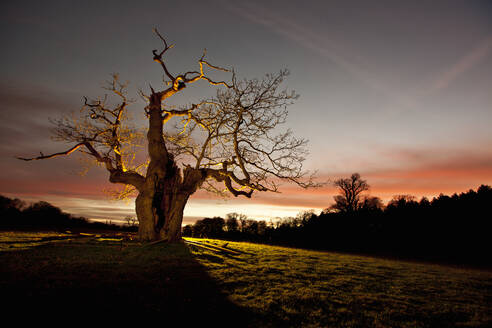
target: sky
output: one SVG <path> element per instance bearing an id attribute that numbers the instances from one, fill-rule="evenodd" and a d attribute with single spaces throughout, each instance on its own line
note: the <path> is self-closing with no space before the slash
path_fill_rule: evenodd
<path id="1" fill-rule="evenodd" d="M 292 128 L 296 136 L 309 139 L 309 152 L 304 168 L 317 172 L 318 181 L 327 183 L 321 188 L 305 190 L 290 184 L 282 185 L 279 193 L 259 193 L 251 199 L 233 198 L 223 199 L 201 191 L 192 196 L 185 210 L 185 224 L 200 218 L 238 212 L 260 220 L 292 216 L 307 210 L 321 211 L 332 204 L 336 190 L 330 182 L 358 171 L 371 187 L 369 193 L 386 201 L 399 194 L 431 197 L 474 189 L 483 184 L 492 184 L 492 1 L 396 1 L 225 1 L 17 1 L 3 0 L 0 4 L 0 64 L 0 194 L 29 201 L 47 201 L 70 213 L 94 219 L 116 221 L 135 214 L 133 200 L 123 202 L 110 199 L 107 190 L 113 188 L 104 169 L 95 167 L 83 173 L 84 161 L 78 155 L 41 161 L 24 162 L 15 158 L 66 150 L 68 145 L 50 140 L 52 126 L 49 120 L 81 108 L 84 96 L 95 97 L 103 95 L 102 85 L 114 72 L 130 82 L 130 90 L 137 101 L 131 110 L 136 116 L 142 115 L 145 104 L 139 100 L 137 90 L 162 85 L 162 68 L 152 60 L 152 50 L 160 48 L 161 42 L 151 30 L 156 27 L 174 47 L 166 53 L 166 63 L 172 72 L 195 70 L 204 47 L 210 62 L 225 67 L 233 67 L 241 77 L 256 78 L 286 68 L 291 72 L 284 85 L 301 96 L 289 109 L 289 118 L 284 128 Z M 216 91 L 202 84 L 171 100 L 171 104 L 187 103 Z"/>

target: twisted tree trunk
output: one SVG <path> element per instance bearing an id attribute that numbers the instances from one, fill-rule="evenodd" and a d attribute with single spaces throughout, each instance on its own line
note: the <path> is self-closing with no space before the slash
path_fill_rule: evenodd
<path id="1" fill-rule="evenodd" d="M 171 169 L 168 167 L 166 172 L 173 172 L 167 176 L 161 177 L 157 174 L 148 176 L 144 185 L 136 199 L 136 211 L 139 222 L 139 239 L 143 241 L 150 241 L 161 240 L 169 242 L 179 242 L 181 239 L 181 228 L 183 217 L 183 212 L 189 198 L 200 186 L 206 178 L 206 171 L 198 169 L 186 168 L 183 173 L 175 166 Z"/>
<path id="2" fill-rule="evenodd" d="M 148 107 L 149 121 L 149 129 L 147 135 L 149 156 L 150 160 L 143 186 L 139 190 L 139 194 L 136 199 L 136 212 L 139 222 L 139 240 L 146 241 L 162 240 L 169 242 L 179 242 L 181 238 L 181 227 L 184 208 L 189 198 L 200 186 L 206 178 L 206 172 L 200 169 L 188 167 L 183 172 L 177 167 L 173 157 L 168 151 L 163 136 L 163 122 L 167 117 L 162 115 L 161 105 L 162 97 L 170 96 L 159 93 L 153 93 Z"/>
<path id="3" fill-rule="evenodd" d="M 136 201 L 136 212 L 139 222 L 139 239 L 145 241 L 164 240 L 170 242 L 177 242 L 181 240 L 181 226 L 183 218 L 183 214 L 184 208 L 189 197 L 189 195 L 168 190 L 168 188 L 155 188 L 151 187 L 146 189 L 137 196 Z"/>

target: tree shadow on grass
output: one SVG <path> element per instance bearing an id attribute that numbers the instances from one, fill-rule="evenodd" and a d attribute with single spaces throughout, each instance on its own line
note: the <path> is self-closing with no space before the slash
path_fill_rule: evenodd
<path id="1" fill-rule="evenodd" d="M 72 243 L 52 245 L 28 250 L 0 253 L 0 289 L 4 303 L 3 312 L 10 315 L 17 314 L 21 319 L 36 318 L 37 322 L 66 319 L 89 322 L 109 321 L 113 323 L 136 320 L 141 323 L 156 321 L 161 324 L 187 326 L 199 324 L 235 327 L 249 327 L 259 320 L 258 316 L 231 302 L 209 275 L 203 266 L 197 262 L 184 244 L 172 245 L 156 245 L 151 247 L 107 245 L 95 242 L 91 244 Z"/>

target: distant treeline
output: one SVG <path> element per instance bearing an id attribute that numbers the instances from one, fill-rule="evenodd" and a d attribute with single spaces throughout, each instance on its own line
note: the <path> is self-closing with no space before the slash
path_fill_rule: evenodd
<path id="1" fill-rule="evenodd" d="M 129 220 L 128 224 L 124 226 L 110 223 L 92 222 L 83 217 L 77 217 L 64 212 L 59 208 L 45 201 L 40 201 L 32 204 L 28 204 L 20 199 L 15 198 L 13 199 L 0 195 L 0 229 L 51 230 L 59 231 L 70 229 L 90 229 L 135 231 L 139 228 Z"/>
<path id="2" fill-rule="evenodd" d="M 354 211 L 342 211 L 330 208 L 317 215 L 312 212 L 304 212 L 295 217 L 273 222 L 252 220 L 241 214 L 233 213 L 227 215 L 226 219 L 218 217 L 204 219 L 183 228 L 183 236 L 218 238 L 229 240 L 250 241 L 295 247 L 394 256 L 403 258 L 432 260 L 460 264 L 470 264 L 492 266 L 492 259 L 490 254 L 492 217 L 492 187 L 483 184 L 478 189 L 450 196 L 441 195 L 430 200 L 423 198 L 419 200 L 410 195 L 397 195 L 385 205 L 378 197 L 366 197 Z"/>

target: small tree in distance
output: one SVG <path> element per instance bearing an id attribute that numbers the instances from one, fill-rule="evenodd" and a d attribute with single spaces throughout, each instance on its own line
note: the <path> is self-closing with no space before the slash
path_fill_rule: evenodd
<path id="1" fill-rule="evenodd" d="M 332 205 L 331 208 L 339 211 L 345 213 L 351 213 L 357 211 L 359 208 L 361 203 L 360 200 L 360 196 L 362 192 L 369 190 L 369 186 L 366 180 L 362 180 L 359 173 L 354 173 L 348 178 L 341 178 L 334 181 L 334 186 L 338 188 L 339 195 L 334 196 L 335 204 Z"/>
<path id="2" fill-rule="evenodd" d="M 133 216 L 127 216 L 124 218 L 126 222 L 126 225 L 130 228 L 136 227 L 137 225 L 137 219 Z"/>
<path id="3" fill-rule="evenodd" d="M 85 99 L 80 117 L 70 117 L 56 120 L 55 136 L 58 140 L 72 144 L 67 150 L 52 154 L 20 159 L 30 161 L 69 155 L 76 151 L 92 158 L 109 172 L 109 182 L 125 185 L 124 193 L 134 192 L 137 216 L 139 223 L 138 235 L 141 241 L 162 240 L 168 242 L 177 242 L 181 240 L 181 227 L 184 209 L 190 196 L 200 188 L 251 198 L 253 192 L 277 192 L 280 181 L 292 182 L 304 188 L 315 186 L 311 176 L 307 176 L 301 167 L 306 155 L 306 140 L 294 137 L 290 129 L 279 133 L 279 126 L 286 122 L 287 112 L 286 107 L 297 99 L 297 94 L 279 88 L 288 74 L 285 70 L 275 74 L 267 74 L 263 79 L 239 80 L 234 71 L 213 65 L 205 59 L 205 51 L 198 61 L 198 69 L 174 75 L 167 66 L 164 56 L 173 47 L 154 29 L 163 45 L 163 50 L 152 50 L 153 59 L 162 68 L 164 76 L 164 88 L 156 91 L 151 85 L 149 94 L 140 93 L 147 103 L 143 111 L 147 118 L 147 127 L 143 132 L 129 120 L 128 108 L 132 101 L 127 95 L 127 84 L 120 81 L 116 74 L 106 88 L 118 101 L 111 106 L 106 97 L 92 100 Z M 216 96 L 190 105 L 177 108 L 166 106 L 166 100 L 200 80 L 217 89 Z M 146 160 L 136 163 L 135 148 L 138 144 L 145 144 L 147 152 Z M 216 81 L 208 76 L 205 70 L 228 74 L 230 81 Z"/>
<path id="4" fill-rule="evenodd" d="M 227 231 L 233 233 L 238 232 L 241 224 L 243 222 L 247 219 L 247 215 L 237 213 L 233 212 L 235 213 L 227 213 L 225 223 Z"/>

